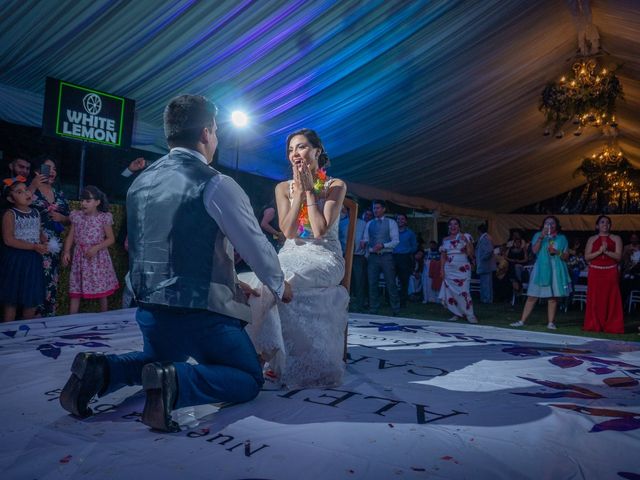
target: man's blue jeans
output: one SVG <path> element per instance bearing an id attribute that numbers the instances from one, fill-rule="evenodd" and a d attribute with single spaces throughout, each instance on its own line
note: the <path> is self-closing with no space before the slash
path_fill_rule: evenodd
<path id="1" fill-rule="evenodd" d="M 147 308 L 137 308 L 136 319 L 144 340 L 143 351 L 117 355 L 107 355 L 110 371 L 110 381 L 107 392 L 116 390 L 126 385 L 140 385 L 142 368 L 147 364 L 154 362 L 173 362 L 177 371 L 178 391 L 175 409 L 195 405 L 220 402 L 245 402 L 256 397 L 264 381 L 257 354 L 240 320 L 203 310 Z M 186 362 L 190 356 L 197 361 L 196 365 Z"/>

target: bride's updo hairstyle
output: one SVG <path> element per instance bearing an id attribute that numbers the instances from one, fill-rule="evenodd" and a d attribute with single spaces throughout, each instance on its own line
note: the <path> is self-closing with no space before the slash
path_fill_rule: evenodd
<path id="1" fill-rule="evenodd" d="M 298 135 L 302 135 L 306 137 L 306 138 L 313 147 L 320 149 L 321 152 L 318 158 L 318 168 L 325 169 L 330 166 L 330 160 L 318 135 L 314 130 L 305 128 L 294 132 L 288 135 L 286 142 L 285 149 L 285 158 L 289 159 L 289 155 L 288 151 L 290 142 L 293 137 Z"/>

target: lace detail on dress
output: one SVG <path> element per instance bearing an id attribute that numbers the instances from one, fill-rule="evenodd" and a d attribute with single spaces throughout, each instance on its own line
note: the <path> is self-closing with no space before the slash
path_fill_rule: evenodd
<path id="1" fill-rule="evenodd" d="M 257 350 L 268 363 L 265 368 L 274 371 L 277 382 L 289 388 L 326 387 L 340 385 L 344 371 L 343 352 L 344 331 L 347 323 L 349 296 L 345 288 L 339 285 L 344 275 L 344 261 L 338 237 L 338 221 L 334 221 L 323 238 L 302 238 L 288 239 L 278 255 L 282 269 L 293 290 L 293 301 L 287 305 L 276 301 L 264 285 L 260 297 L 251 297 L 252 321 L 246 328 Z M 255 288 L 259 283 L 254 276 L 241 278 Z M 318 201 L 324 205 L 324 198 Z M 331 183 L 328 179 L 326 187 Z"/>

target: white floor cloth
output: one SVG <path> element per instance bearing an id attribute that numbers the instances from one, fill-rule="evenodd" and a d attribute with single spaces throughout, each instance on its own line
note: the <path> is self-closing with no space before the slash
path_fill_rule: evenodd
<path id="1" fill-rule="evenodd" d="M 131 309 L 99 314 L 84 314 L 0 325 L 0 375 L 1 427 L 0 470 L 4 479 L 202 479 L 387 479 L 391 478 L 556 479 L 640 479 L 640 343 L 627 343 L 470 325 L 351 314 L 350 318 L 349 361 L 343 386 L 324 390 L 275 391 L 267 384 L 256 400 L 246 404 L 229 406 L 201 419 L 199 427 L 172 435 L 153 432 L 138 421 L 145 400 L 139 388 L 127 388 L 99 400 L 92 407 L 101 412 L 84 422 L 73 418 L 60 408 L 57 398 L 75 354 L 80 351 L 123 352 L 138 348 L 142 342 Z"/>

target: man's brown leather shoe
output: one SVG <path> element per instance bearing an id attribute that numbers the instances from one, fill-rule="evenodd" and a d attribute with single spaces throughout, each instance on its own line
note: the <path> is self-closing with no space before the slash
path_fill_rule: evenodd
<path id="1" fill-rule="evenodd" d="M 179 432 L 180 428 L 178 424 L 171 419 L 171 413 L 175 404 L 178 390 L 176 369 L 172 363 L 159 363 L 158 362 L 145 365 L 142 371 L 142 384 L 146 394 L 146 399 L 141 421 L 146 425 L 157 430 L 167 432 Z"/>
<path id="2" fill-rule="evenodd" d="M 108 381 L 109 367 L 105 355 L 86 352 L 82 352 L 77 354 L 71 367 L 72 373 L 64 387 L 59 398 L 61 406 L 70 413 L 80 418 L 85 418 L 90 416 L 94 413 L 88 406 L 93 397 L 104 390 Z"/>

